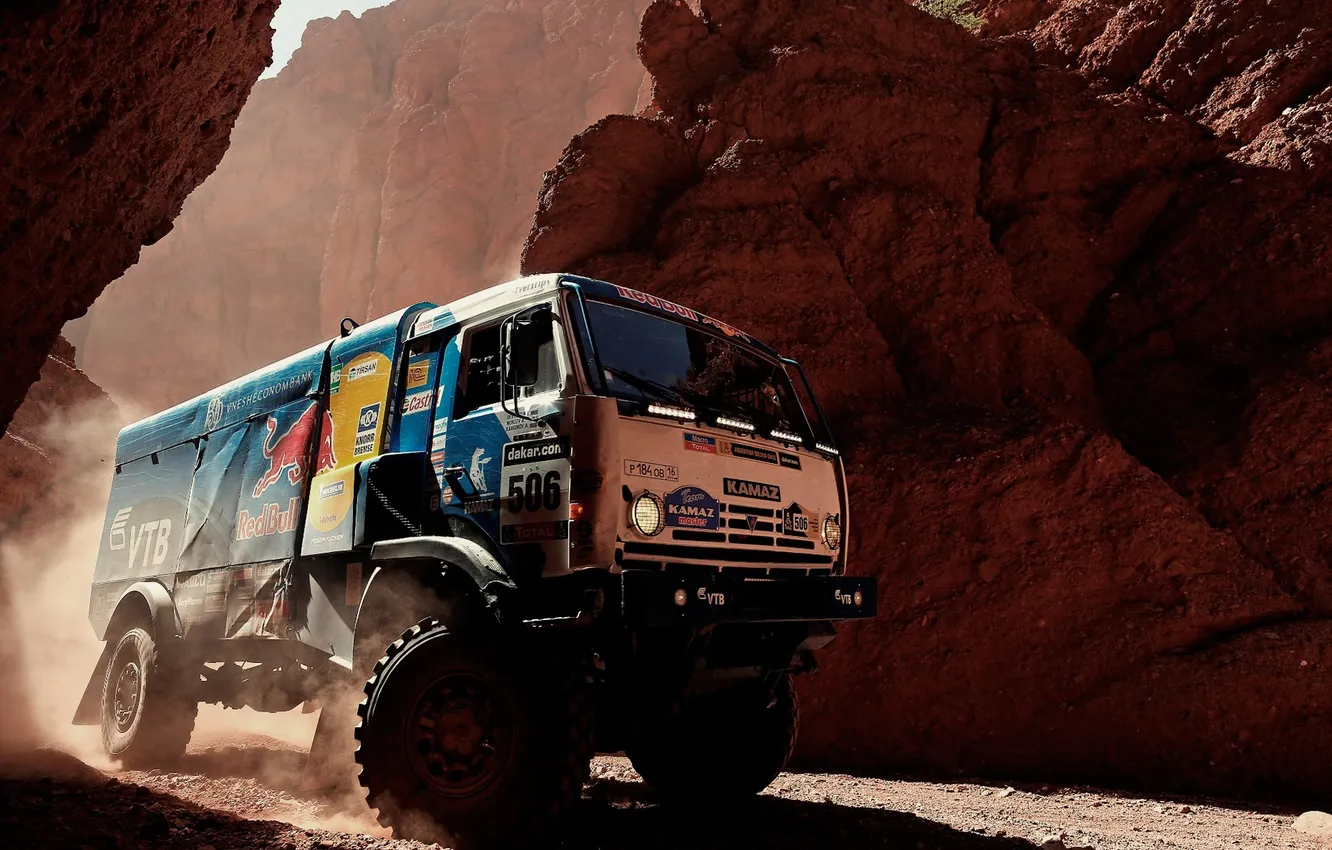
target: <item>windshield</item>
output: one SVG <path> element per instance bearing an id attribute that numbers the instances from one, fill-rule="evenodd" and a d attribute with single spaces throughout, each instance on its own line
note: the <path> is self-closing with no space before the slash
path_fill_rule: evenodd
<path id="1" fill-rule="evenodd" d="M 586 304 L 590 328 L 607 385 L 613 395 L 632 400 L 686 404 L 703 412 L 745 419 L 762 431 L 782 429 L 805 435 L 807 426 L 785 370 L 780 364 L 703 329 L 638 310 L 590 300 Z"/>

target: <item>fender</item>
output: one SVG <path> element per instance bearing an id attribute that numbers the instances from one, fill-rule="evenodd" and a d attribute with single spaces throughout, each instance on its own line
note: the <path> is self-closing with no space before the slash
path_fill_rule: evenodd
<path id="1" fill-rule="evenodd" d="M 428 560 L 440 562 L 447 568 L 455 568 L 465 574 L 480 592 L 488 608 L 500 619 L 506 599 L 516 590 L 516 585 L 498 560 L 480 544 L 462 537 L 412 537 L 375 543 L 371 549 L 371 563 L 377 565 L 399 560 Z"/>
<path id="2" fill-rule="evenodd" d="M 154 581 L 136 582 L 124 591 L 116 605 L 113 614 L 97 637 L 105 643 L 75 714 L 73 725 L 98 725 L 101 719 L 101 696 L 102 684 L 114 647 L 111 641 L 118 640 L 120 634 L 110 634 L 110 628 L 131 606 L 142 602 L 148 609 L 154 639 L 158 641 L 179 638 L 183 632 L 171 595 L 161 583 Z"/>

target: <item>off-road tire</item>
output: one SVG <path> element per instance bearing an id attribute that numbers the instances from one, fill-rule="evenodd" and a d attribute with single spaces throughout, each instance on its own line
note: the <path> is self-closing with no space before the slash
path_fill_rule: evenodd
<path id="1" fill-rule="evenodd" d="M 381 824 L 392 828 L 398 836 L 430 841 L 449 840 L 455 848 L 526 847 L 552 837 L 577 801 L 589 775 L 593 746 L 592 716 L 586 687 L 573 666 L 491 629 L 476 635 L 455 633 L 437 619 L 427 618 L 393 642 L 375 666 L 358 709 L 356 761 L 361 766 L 360 781 Z M 453 729 L 444 720 L 460 716 L 494 718 L 491 753 L 497 760 L 474 788 L 441 790 L 428 782 L 445 782 L 443 771 L 428 780 L 430 756 L 425 755 L 422 729 Z M 477 692 L 493 696 L 491 711 L 471 708 L 439 710 L 429 724 L 421 720 L 441 700 L 432 698 L 459 682 L 477 682 Z M 452 743 L 451 732 L 433 732 Z"/>
<path id="2" fill-rule="evenodd" d="M 663 802 L 685 805 L 734 806 L 759 794 L 783 770 L 792 753 L 798 732 L 799 714 L 797 701 L 790 674 L 782 674 L 771 689 L 753 686 L 712 694 L 685 702 L 674 717 L 663 716 L 636 733 L 627 753 L 635 769 Z"/>
<path id="3" fill-rule="evenodd" d="M 148 631 L 140 627 L 130 627 L 119 637 L 104 674 L 101 701 L 101 730 L 104 749 L 109 757 L 132 769 L 170 765 L 184 754 L 193 731 L 197 713 L 197 703 L 192 696 L 181 692 L 182 677 Z M 132 665 L 135 672 L 127 672 Z"/>

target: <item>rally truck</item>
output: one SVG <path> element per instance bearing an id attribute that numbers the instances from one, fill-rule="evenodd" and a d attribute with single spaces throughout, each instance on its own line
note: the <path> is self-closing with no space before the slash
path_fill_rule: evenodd
<path id="1" fill-rule="evenodd" d="M 875 615 L 874 582 L 845 574 L 848 525 L 846 480 L 832 436 L 802 367 L 724 321 L 634 289 L 570 275 L 542 275 L 504 283 L 441 307 L 422 302 L 364 325 L 345 319 L 336 337 L 121 430 L 90 602 L 90 624 L 105 646 L 74 721 L 100 727 L 107 754 L 128 766 L 159 764 L 185 752 L 199 702 L 274 712 L 321 706 L 320 729 L 342 729 L 372 808 L 401 835 L 432 837 L 439 828 L 462 846 L 511 846 L 548 837 L 578 798 L 595 752 L 624 752 L 657 796 L 668 803 L 740 801 L 761 791 L 785 767 L 799 722 L 792 676 L 811 670 L 836 621 Z M 358 682 L 345 727 L 333 721 L 338 682 Z"/>

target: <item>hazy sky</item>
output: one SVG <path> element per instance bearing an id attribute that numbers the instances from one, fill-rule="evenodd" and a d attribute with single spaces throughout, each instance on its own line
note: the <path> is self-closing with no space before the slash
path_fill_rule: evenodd
<path id="1" fill-rule="evenodd" d="M 349 10 L 358 16 L 367 9 L 387 5 L 390 0 L 282 0 L 273 20 L 274 35 L 273 40 L 273 63 L 261 77 L 275 76 L 287 62 L 300 43 L 303 32 L 309 20 L 321 17 L 335 17 L 345 10 Z"/>

